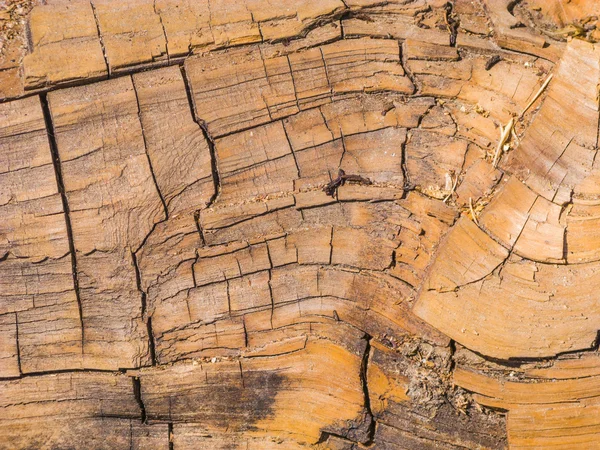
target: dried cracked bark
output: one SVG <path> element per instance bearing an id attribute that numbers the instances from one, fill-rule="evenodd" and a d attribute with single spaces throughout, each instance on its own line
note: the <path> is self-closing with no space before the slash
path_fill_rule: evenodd
<path id="1" fill-rule="evenodd" d="M 254 448 L 259 449 L 598 448 L 600 388 L 597 225 L 600 50 L 595 44 L 597 5 L 591 1 L 567 2 L 310 0 L 289 2 L 247 1 L 48 1 L 34 8 L 27 22 L 29 49 L 0 70 L 0 448 Z"/>

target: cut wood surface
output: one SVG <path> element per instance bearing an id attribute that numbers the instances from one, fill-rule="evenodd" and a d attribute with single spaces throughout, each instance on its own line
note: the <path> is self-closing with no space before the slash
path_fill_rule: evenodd
<path id="1" fill-rule="evenodd" d="M 10 1 L 0 16 L 0 448 L 174 449 L 600 449 L 600 305 L 597 292 L 600 274 L 600 175 L 598 163 L 600 61 L 598 7 L 594 1 L 412 0 L 250 0 Z"/>

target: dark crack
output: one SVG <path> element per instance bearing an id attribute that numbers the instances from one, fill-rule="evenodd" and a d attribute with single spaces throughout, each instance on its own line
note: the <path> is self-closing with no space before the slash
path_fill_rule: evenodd
<path id="1" fill-rule="evenodd" d="M 82 303 L 80 293 L 76 253 L 72 228 L 69 205 L 65 189 L 60 158 L 57 145 L 50 107 L 48 101 L 47 94 L 44 93 L 40 95 L 40 100 L 47 132 L 49 144 L 53 161 L 58 190 L 61 197 L 65 220 L 69 249 L 71 257 L 73 284 L 78 306 L 81 331 L 81 353 L 84 354 L 84 346 L 85 340 Z"/>
<path id="2" fill-rule="evenodd" d="M 184 82 L 190 108 L 192 118 L 199 127 L 203 134 L 208 146 L 211 159 L 211 167 L 214 191 L 208 202 L 203 209 L 211 207 L 216 200 L 221 190 L 221 184 L 217 161 L 214 139 L 209 132 L 205 121 L 197 117 L 195 107 L 194 99 L 191 86 L 186 74 L 184 66 L 182 64 L 180 68 Z M 204 244 L 206 242 L 200 219 L 198 211 L 195 216 L 197 228 Z"/>
<path id="3" fill-rule="evenodd" d="M 140 408 L 141 418 L 141 423 L 147 423 L 147 415 L 145 406 L 143 402 L 142 394 L 141 389 L 141 382 L 139 377 L 132 377 L 133 389 L 135 398 Z"/>

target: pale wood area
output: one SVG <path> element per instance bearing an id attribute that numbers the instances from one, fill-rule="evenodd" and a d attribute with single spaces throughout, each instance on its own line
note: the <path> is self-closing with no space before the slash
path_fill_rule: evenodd
<path id="1" fill-rule="evenodd" d="M 421 0 L 133 0 L 49 0 L 11 6 L 0 18 L 8 23 L 26 17 L 10 34 L 0 26 L 0 410 L 0 449 L 91 449 L 591 449 L 600 448 L 600 300 L 600 172 L 598 166 L 600 59 L 599 5 L 595 1 Z"/>

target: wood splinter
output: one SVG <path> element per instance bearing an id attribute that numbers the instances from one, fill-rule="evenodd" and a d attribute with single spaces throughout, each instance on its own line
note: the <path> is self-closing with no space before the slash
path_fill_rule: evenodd
<path id="1" fill-rule="evenodd" d="M 474 207 L 473 209 L 472 197 L 469 197 L 469 207 L 471 215 L 475 224 L 479 226 L 478 220 L 475 214 Z"/>
<path id="2" fill-rule="evenodd" d="M 507 140 L 510 135 L 514 125 L 514 118 L 511 118 L 507 125 L 503 129 L 501 125 L 501 136 L 494 156 L 493 163 L 493 167 L 496 168 L 499 162 L 500 156 L 502 152 L 502 149 Z"/>
<path id="3" fill-rule="evenodd" d="M 459 177 L 458 173 L 456 176 L 449 192 L 443 200 L 443 203 L 445 203 L 451 198 L 455 191 L 458 183 Z M 451 173 L 448 175 L 452 178 L 453 173 Z"/>
<path id="4" fill-rule="evenodd" d="M 509 122 L 506 127 L 500 127 L 501 131 L 501 137 L 496 150 L 493 161 L 493 167 L 496 168 L 499 162 L 503 147 L 507 140 L 509 136 L 512 136 L 517 143 L 519 141 L 513 128 L 514 126 L 514 118 L 511 118 Z M 519 118 L 523 117 L 523 116 L 541 95 L 550 82 L 553 76 L 554 75 L 550 74 L 543 84 L 520 114 Z"/>
<path id="5" fill-rule="evenodd" d="M 533 104 L 540 96 L 550 82 L 553 76 L 551 73 L 534 96 L 524 109 L 520 115 L 519 118 L 523 116 Z"/>
<path id="6" fill-rule="evenodd" d="M 519 139 L 513 127 L 511 130 L 511 136 L 513 140 L 514 140 L 517 145 L 519 144 Z"/>
<path id="7" fill-rule="evenodd" d="M 323 189 L 326 194 L 332 197 L 335 197 L 336 192 L 339 187 L 344 185 L 346 181 L 353 182 L 358 182 L 356 183 L 371 185 L 372 183 L 370 179 L 363 177 L 359 175 L 348 175 L 341 169 L 339 169 L 337 178 L 329 182 Z"/>

